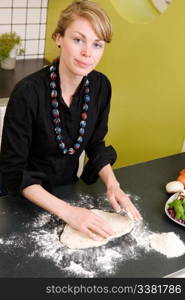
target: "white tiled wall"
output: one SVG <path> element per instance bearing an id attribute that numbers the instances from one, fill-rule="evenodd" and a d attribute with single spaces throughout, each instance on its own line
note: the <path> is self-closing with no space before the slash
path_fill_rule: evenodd
<path id="1" fill-rule="evenodd" d="M 42 58 L 44 57 L 45 39 L 47 18 L 47 14 L 48 0 L 0 0 L 0 33 L 11 32 L 15 32 L 21 37 L 22 41 L 22 45 L 25 50 L 24 56 L 18 56 L 17 59 Z"/>

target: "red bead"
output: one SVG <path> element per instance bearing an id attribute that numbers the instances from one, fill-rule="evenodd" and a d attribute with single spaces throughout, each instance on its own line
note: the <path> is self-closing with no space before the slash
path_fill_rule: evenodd
<path id="1" fill-rule="evenodd" d="M 72 155 L 76 152 L 75 151 L 72 147 L 68 149 L 68 153 L 71 155 Z"/>
<path id="2" fill-rule="evenodd" d="M 76 150 L 78 150 L 80 148 L 80 144 L 79 143 L 75 143 L 74 148 Z"/>
<path id="3" fill-rule="evenodd" d="M 55 72 L 53 72 L 50 74 L 50 78 L 53 80 L 55 80 L 57 76 Z"/>
<path id="4" fill-rule="evenodd" d="M 82 120 L 86 120 L 87 118 L 87 114 L 88 113 L 84 112 L 81 114 Z"/>
<path id="5" fill-rule="evenodd" d="M 51 92 L 51 96 L 52 98 L 56 98 L 57 96 L 57 90 L 52 90 Z"/>

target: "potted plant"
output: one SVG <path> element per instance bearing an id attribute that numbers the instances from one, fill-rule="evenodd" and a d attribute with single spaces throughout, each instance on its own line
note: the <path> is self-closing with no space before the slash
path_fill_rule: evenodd
<path id="1" fill-rule="evenodd" d="M 17 55 L 20 55 L 24 53 L 24 49 L 21 48 L 21 38 L 14 32 L 10 33 L 4 33 L 0 35 L 0 60 L 1 66 L 3 69 L 10 70 L 14 69 L 16 64 L 16 59 Z"/>

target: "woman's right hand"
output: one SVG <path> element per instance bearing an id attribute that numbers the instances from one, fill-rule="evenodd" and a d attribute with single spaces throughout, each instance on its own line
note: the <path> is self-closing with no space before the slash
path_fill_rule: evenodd
<path id="1" fill-rule="evenodd" d="M 62 218 L 68 224 L 75 229 L 85 234 L 90 238 L 95 240 L 99 240 L 100 236 L 104 238 L 108 238 L 109 236 L 113 235 L 113 232 L 109 224 L 90 210 L 85 208 L 78 207 L 69 205 L 66 209 L 65 213 Z"/>
<path id="2" fill-rule="evenodd" d="M 113 233 L 108 223 L 100 217 L 96 215 L 90 210 L 83 208 L 72 206 L 68 203 L 53 195 L 44 189 L 41 185 L 34 184 L 27 187 L 22 191 L 22 195 L 29 200 L 35 204 L 39 206 L 53 214 L 62 219 L 72 227 L 77 230 L 87 235 L 90 238 L 96 240 L 101 237 L 106 238 L 112 235 Z"/>

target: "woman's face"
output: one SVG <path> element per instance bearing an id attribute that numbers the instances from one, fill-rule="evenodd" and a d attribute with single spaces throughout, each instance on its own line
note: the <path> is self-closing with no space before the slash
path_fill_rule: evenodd
<path id="1" fill-rule="evenodd" d="M 96 66 L 99 62 L 103 54 L 105 45 L 104 41 L 99 39 L 93 29 L 89 21 L 82 17 L 78 17 L 77 19 L 72 22 L 68 28 L 67 28 L 63 37 L 59 35 L 57 36 L 56 43 L 61 46 L 61 53 L 60 57 L 62 62 L 62 64 L 66 71 L 76 76 L 84 76 L 91 72 Z"/>

